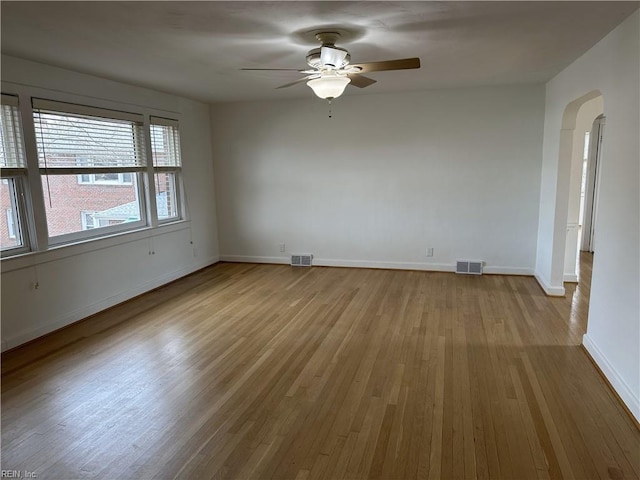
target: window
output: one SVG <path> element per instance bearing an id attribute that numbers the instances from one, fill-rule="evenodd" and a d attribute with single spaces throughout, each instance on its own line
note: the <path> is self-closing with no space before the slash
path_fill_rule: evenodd
<path id="1" fill-rule="evenodd" d="M 0 217 L 0 249 L 3 255 L 19 253 L 30 250 L 26 228 L 26 209 L 25 200 L 26 166 L 19 108 L 18 97 L 2 94 L 0 112 L 0 164 L 2 180 L 0 187 L 0 203 L 6 211 L 6 215 Z"/>
<path id="2" fill-rule="evenodd" d="M 49 101 L 40 99 L 33 99 L 33 112 L 39 163 L 50 243 L 57 244 L 131 229 L 146 225 L 142 175 L 146 165 L 142 121 L 141 115 Z"/>
<path id="3" fill-rule="evenodd" d="M 0 216 L 1 253 L 2 258 L 35 249 L 41 251 L 56 246 L 181 220 L 184 208 L 182 202 L 182 170 L 178 121 L 170 119 L 31 97 L 30 102 L 19 104 L 25 94 L 20 96 L 3 94 L 0 115 L 0 207 L 5 213 Z M 26 118 L 25 127 L 29 129 L 25 148 L 21 120 Z"/>
<path id="4" fill-rule="evenodd" d="M 95 212 L 83 211 L 81 211 L 81 218 L 82 230 L 87 230 L 95 228 L 95 221 L 94 216 Z"/>
<path id="5" fill-rule="evenodd" d="M 15 239 L 16 237 L 15 229 L 16 222 L 13 215 L 13 211 L 11 209 L 7 209 L 6 211 L 7 225 L 7 230 L 8 238 L 11 239 Z"/>
<path id="6" fill-rule="evenodd" d="M 153 165 L 154 171 L 154 183 L 156 194 L 156 213 L 159 221 L 164 222 L 180 219 L 180 211 L 178 187 L 180 183 L 181 167 L 179 127 L 176 121 L 152 116 L 150 129 Z"/>
<path id="7" fill-rule="evenodd" d="M 103 173 L 101 174 L 88 174 L 78 175 L 78 183 L 85 185 L 132 185 L 133 181 L 132 173 Z"/>

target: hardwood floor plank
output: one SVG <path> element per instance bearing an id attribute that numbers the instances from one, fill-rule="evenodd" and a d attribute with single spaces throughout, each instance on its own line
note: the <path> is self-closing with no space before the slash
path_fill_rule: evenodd
<path id="1" fill-rule="evenodd" d="M 35 471 L 40 479 L 214 478 L 219 479 L 556 479 L 611 478 L 638 479 L 640 472 L 640 433 L 579 346 L 587 324 L 590 257 L 583 254 L 580 266 L 583 278 L 577 286 L 567 286 L 567 298 L 547 298 L 532 277 L 462 276 L 449 273 L 313 267 L 305 270 L 282 265 L 218 264 L 2 355 L 2 469 Z"/>
<path id="2" fill-rule="evenodd" d="M 432 426 L 431 435 L 431 453 L 429 463 L 429 468 L 428 479 L 433 480 L 443 478 L 442 472 L 443 444 L 443 433 L 445 382 L 445 337 L 439 336 L 437 346 L 437 368 L 435 380 L 435 386 L 436 390 L 435 394 Z"/>

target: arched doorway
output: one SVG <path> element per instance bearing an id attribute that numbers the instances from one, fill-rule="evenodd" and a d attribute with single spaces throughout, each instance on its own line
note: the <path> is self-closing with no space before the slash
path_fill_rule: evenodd
<path id="1" fill-rule="evenodd" d="M 573 133 L 573 140 L 570 161 L 565 249 L 564 264 L 564 282 L 578 282 L 580 250 L 592 251 L 593 225 L 592 220 L 595 214 L 594 206 L 597 198 L 596 191 L 597 162 L 601 149 L 604 120 L 604 109 L 603 98 L 600 94 L 595 97 L 585 101 L 577 108 Z"/>

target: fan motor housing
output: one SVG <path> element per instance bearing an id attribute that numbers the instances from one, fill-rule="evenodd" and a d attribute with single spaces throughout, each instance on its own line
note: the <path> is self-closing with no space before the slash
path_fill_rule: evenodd
<path id="1" fill-rule="evenodd" d="M 321 47 L 319 47 L 309 51 L 306 57 L 306 61 L 309 66 L 316 69 L 321 69 L 326 66 L 322 64 L 321 59 Z M 332 44 L 331 48 L 345 52 L 346 56 L 340 65 L 334 65 L 335 69 L 341 69 L 345 67 L 349 64 L 350 60 L 350 55 L 347 50 L 336 46 Z"/>

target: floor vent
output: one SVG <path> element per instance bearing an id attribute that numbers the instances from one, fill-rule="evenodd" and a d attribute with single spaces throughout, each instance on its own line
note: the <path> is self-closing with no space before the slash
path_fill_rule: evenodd
<path id="1" fill-rule="evenodd" d="M 291 255 L 291 265 L 294 266 L 311 266 L 312 264 L 313 255 L 311 254 L 295 254 Z"/>
<path id="2" fill-rule="evenodd" d="M 483 261 L 457 261 L 456 266 L 456 273 L 463 274 L 482 275 L 483 269 Z"/>

